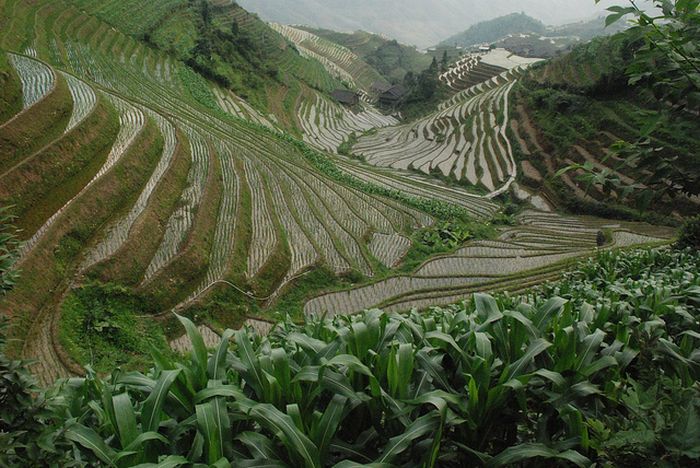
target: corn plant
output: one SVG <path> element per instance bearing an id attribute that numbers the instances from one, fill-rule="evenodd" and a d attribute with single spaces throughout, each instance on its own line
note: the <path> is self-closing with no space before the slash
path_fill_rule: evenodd
<path id="1" fill-rule="evenodd" d="M 700 460 L 700 441 L 684 439 L 678 429 L 667 427 L 669 414 L 680 418 L 686 431 L 692 433 L 700 395 L 696 384 L 700 361 L 700 325 L 696 319 L 700 300 L 699 257 L 694 253 L 656 252 L 602 255 L 559 283 L 518 297 L 477 294 L 464 304 L 406 315 L 372 310 L 356 316 L 309 320 L 301 325 L 285 320 L 266 338 L 247 330 L 225 332 L 217 348 L 208 350 L 192 321 L 179 317 L 192 343 L 192 352 L 184 359 L 173 359 L 154 352 L 154 368 L 146 373 L 116 371 L 105 379 L 93 374 L 64 382 L 58 401 L 61 436 L 71 444 L 80 463 L 114 466 L 303 466 L 307 467 L 406 466 L 500 466 L 539 463 L 585 466 L 614 456 L 627 457 L 641 442 L 613 437 L 613 429 L 629 435 L 642 426 L 649 442 L 635 457 L 662 445 L 668 458 L 678 463 Z"/>

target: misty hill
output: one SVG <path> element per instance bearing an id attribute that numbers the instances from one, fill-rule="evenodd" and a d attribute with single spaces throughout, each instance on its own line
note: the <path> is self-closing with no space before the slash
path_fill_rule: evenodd
<path id="1" fill-rule="evenodd" d="M 593 16 L 608 5 L 596 5 L 593 0 L 567 0 L 567 8 L 552 8 L 552 2 L 547 0 L 523 0 L 514 6 L 511 0 L 495 0 L 488 2 L 473 0 L 442 0 L 438 2 L 427 0 L 356 0 L 351 2 L 340 0 L 239 0 L 239 4 L 249 10 L 260 14 L 263 19 L 290 24 L 300 24 L 342 31 L 353 31 L 361 29 L 386 35 L 404 43 L 425 47 L 433 45 L 479 22 L 512 13 L 515 8 L 548 24 L 562 24 Z"/>
<path id="2" fill-rule="evenodd" d="M 606 28 L 604 16 L 598 16 L 589 20 L 558 26 L 547 26 L 542 22 L 523 13 L 512 14 L 475 24 L 463 32 L 455 35 L 442 42 L 439 46 L 457 46 L 466 48 L 485 43 L 489 43 L 499 47 L 505 48 L 519 55 L 548 58 L 576 44 L 590 40 L 596 37 L 609 35 L 622 31 L 626 26 L 621 22 Z"/>
<path id="3" fill-rule="evenodd" d="M 454 45 L 466 47 L 482 43 L 489 43 L 497 41 L 505 37 L 510 34 L 527 33 L 535 33 L 544 34 L 547 30 L 546 26 L 542 22 L 523 13 L 514 13 L 511 14 L 475 24 L 468 29 L 443 41 L 440 45 Z"/>

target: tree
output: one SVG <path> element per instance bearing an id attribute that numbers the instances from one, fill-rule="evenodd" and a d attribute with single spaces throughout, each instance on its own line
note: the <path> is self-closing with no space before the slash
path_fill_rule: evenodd
<path id="1" fill-rule="evenodd" d="M 438 69 L 438 65 L 437 58 L 435 57 L 433 57 L 433 59 L 429 68 L 429 71 L 433 73 L 437 73 Z"/>
<path id="2" fill-rule="evenodd" d="M 639 39 L 630 63 L 625 72 L 630 86 L 640 86 L 650 90 L 660 102 L 668 104 L 668 108 L 648 113 L 635 141 L 621 141 L 612 146 L 609 156 L 623 160 L 620 172 L 633 168 L 639 173 L 646 175 L 639 185 L 625 186 L 610 170 L 599 170 L 589 164 L 568 166 L 560 174 L 575 169 L 583 170 L 583 179 L 621 193 L 625 196 L 633 196 L 642 206 L 647 206 L 660 199 L 681 196 L 692 196 L 700 194 L 700 175 L 696 171 L 685 169 L 683 164 L 678 164 L 679 156 L 660 146 L 655 138 L 655 133 L 669 117 L 674 115 L 686 118 L 700 109 L 700 0 L 653 0 L 654 9 L 647 11 L 639 7 L 638 0 L 629 0 L 630 7 L 616 6 L 608 8 L 611 13 L 606 20 L 608 27 L 629 15 L 633 16 L 635 26 L 627 33 Z"/>
<path id="3" fill-rule="evenodd" d="M 449 62 L 447 51 L 448 50 L 444 50 L 442 59 L 441 64 L 441 69 L 443 72 L 447 71 L 448 66 Z"/>
<path id="4" fill-rule="evenodd" d="M 635 26 L 630 30 L 643 40 L 643 45 L 635 51 L 634 58 L 627 71 L 629 83 L 633 85 L 640 83 L 649 86 L 657 97 L 668 101 L 678 108 L 692 108 L 697 110 L 700 104 L 700 0 L 652 0 L 659 14 L 655 16 L 639 7 L 638 0 L 629 0 L 630 7 L 614 6 L 607 9 L 612 13 L 606 20 L 606 25 L 612 25 L 628 15 L 633 15 Z"/>

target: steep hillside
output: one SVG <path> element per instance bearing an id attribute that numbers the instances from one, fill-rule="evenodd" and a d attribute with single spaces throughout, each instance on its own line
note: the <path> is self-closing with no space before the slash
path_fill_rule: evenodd
<path id="1" fill-rule="evenodd" d="M 301 56 L 287 40 L 253 15 L 231 1 L 193 2 L 183 0 L 151 2 L 144 10 L 138 1 L 118 1 L 106 2 L 91 0 L 75 0 L 71 1 L 88 13 L 96 16 L 136 39 L 141 40 L 186 63 L 205 76 L 244 98 L 265 113 L 275 113 L 280 120 L 286 121 L 291 117 L 274 102 L 291 89 L 293 94 L 303 85 L 327 92 L 344 87 L 338 77 L 328 74 L 318 61 Z M 136 15 L 131 16 L 130 11 L 138 11 Z"/>
<path id="2" fill-rule="evenodd" d="M 407 72 L 420 73 L 430 66 L 433 57 L 418 51 L 415 47 L 403 45 L 398 42 L 376 34 L 372 34 L 364 31 L 356 31 L 352 33 L 344 33 L 323 29 L 318 29 L 302 26 L 301 28 L 306 30 L 326 39 L 346 47 L 359 56 L 391 82 L 402 82 Z"/>
<path id="3" fill-rule="evenodd" d="M 367 94 L 371 92 L 372 84 L 377 83 L 386 84 L 385 79 L 373 68 L 359 56 L 349 49 L 337 43 L 325 39 L 308 31 L 290 26 L 273 23 L 272 28 L 277 31 L 293 43 L 301 53 L 317 60 L 325 66 L 328 71 L 353 89 L 357 89 Z"/>
<path id="4" fill-rule="evenodd" d="M 351 311 L 390 301 L 399 309 L 458 300 L 474 290 L 506 289 L 547 280 L 564 269 L 569 261 L 590 255 L 596 249 L 665 242 L 672 232 L 647 225 L 565 217 L 526 210 L 506 201 L 520 174 L 507 126 L 511 115 L 509 103 L 522 71 L 517 68 L 461 92 L 413 129 L 362 104 L 348 108 L 330 100 L 324 91 L 337 82 L 318 58 L 300 56 L 293 44 L 235 5 L 219 2 L 182 5 L 159 0 L 141 17 L 119 2 L 81 2 L 81 8 L 69 0 L 5 0 L 0 2 L 0 75 L 8 87 L 1 94 L 10 105 L 0 121 L 0 206 L 12 205 L 24 242 L 17 267 L 23 272 L 14 290 L 0 302 L 0 313 L 12 321 L 12 353 L 37 359 L 36 371 L 43 383 L 84 372 L 85 364 L 101 370 L 140 368 L 153 346 L 164 356 L 181 349 L 180 331 L 172 312 L 187 314 L 210 331 L 249 324 L 264 330 L 278 311 L 298 320 L 338 303 L 338 311 Z M 250 94 L 280 113 L 265 114 L 208 72 L 205 65 L 219 64 L 223 76 L 237 63 L 220 54 L 185 56 L 154 46 L 154 38 L 170 19 L 200 14 L 208 37 L 228 28 L 261 32 L 254 48 L 279 59 L 280 78 L 267 77 L 250 59 L 248 71 L 263 80 L 265 92 Z M 349 147 L 354 139 L 374 166 L 334 154 L 335 145 Z M 549 209 L 536 193 L 528 195 L 535 205 Z M 386 138 L 401 139 L 393 149 Z M 215 60 L 202 65 L 197 57 Z M 211 43 L 223 47 L 229 39 Z"/>
<path id="5" fill-rule="evenodd" d="M 516 104 L 512 130 L 519 142 L 520 156 L 528 184 L 533 187 L 543 188 L 570 210 L 589 213 L 633 217 L 648 217 L 643 199 L 635 199 L 635 191 L 625 189 L 652 182 L 657 175 L 647 170 L 623 165 L 623 160 L 613 152 L 618 141 L 634 142 L 640 138 L 650 116 L 659 115 L 659 123 L 651 138 L 651 143 L 660 149 L 659 156 L 673 157 L 673 165 L 693 178 L 700 172 L 700 124 L 692 113 L 671 113 L 667 104 L 657 100 L 642 87 L 629 85 L 624 72 L 638 43 L 632 34 L 622 34 L 609 38 L 596 39 L 588 44 L 577 47 L 569 54 L 533 68 L 516 90 Z M 582 170 L 568 173 L 561 178 L 553 177 L 556 172 L 573 164 L 585 164 L 614 176 L 622 186 L 612 189 L 599 181 L 582 181 Z M 655 201 L 659 214 L 686 214 L 695 212 L 699 206 L 687 199 L 666 199 Z"/>

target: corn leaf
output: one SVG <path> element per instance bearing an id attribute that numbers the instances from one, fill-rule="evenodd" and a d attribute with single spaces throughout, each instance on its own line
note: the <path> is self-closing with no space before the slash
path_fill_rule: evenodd
<path id="1" fill-rule="evenodd" d="M 142 430 L 147 431 L 153 431 L 157 432 L 159 427 L 162 409 L 168 395 L 170 388 L 180 372 L 178 369 L 174 371 L 163 371 L 159 379 L 156 383 L 152 391 L 144 404 L 142 412 Z"/>
<path id="2" fill-rule="evenodd" d="M 115 466 L 115 459 L 116 454 L 114 450 L 107 446 L 101 436 L 92 429 L 76 422 L 68 428 L 65 432 L 66 439 L 77 443 L 91 451 L 96 457 L 109 466 Z"/>
<path id="3" fill-rule="evenodd" d="M 273 406 L 269 404 L 259 404 L 252 409 L 250 415 L 261 425 L 274 433 L 283 443 L 292 457 L 302 460 L 307 467 L 321 467 L 318 449 L 309 438 L 300 431 L 296 426 L 289 415 L 283 413 Z"/>
<path id="4" fill-rule="evenodd" d="M 436 430 L 440 422 L 440 416 L 437 410 L 416 419 L 403 433 L 390 439 L 382 454 L 376 463 L 389 463 L 399 455 L 413 445 L 416 440 Z"/>

